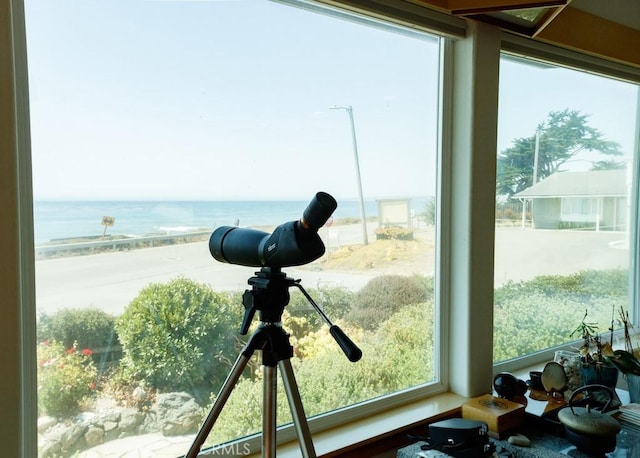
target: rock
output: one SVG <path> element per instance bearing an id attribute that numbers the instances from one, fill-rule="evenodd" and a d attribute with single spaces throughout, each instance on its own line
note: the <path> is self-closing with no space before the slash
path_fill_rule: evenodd
<path id="1" fill-rule="evenodd" d="M 201 407 L 196 403 L 194 398 L 186 393 L 165 393 L 158 395 L 154 409 L 157 414 L 157 424 L 164 436 L 169 436 L 182 435 L 197 431 L 202 418 L 203 411 Z"/>
<path id="2" fill-rule="evenodd" d="M 105 432 L 109 432 L 116 429 L 118 427 L 118 423 L 117 422 L 109 421 L 105 421 L 103 424 L 103 429 Z"/>
<path id="3" fill-rule="evenodd" d="M 38 430 L 42 434 L 39 438 L 39 458 L 57 458 L 61 456 L 70 456 L 74 453 L 120 438 L 159 431 L 166 436 L 184 435 L 196 432 L 205 413 L 192 396 L 186 393 L 166 393 L 158 395 L 156 402 L 151 409 L 143 411 L 133 408 L 124 408 L 113 405 L 105 406 L 94 413 L 83 413 L 75 417 L 72 422 L 62 422 L 52 417 L 42 417 L 38 419 Z"/>
<path id="4" fill-rule="evenodd" d="M 92 422 L 96 417 L 96 413 L 92 412 L 82 412 L 74 417 L 74 421 L 88 424 Z"/>
<path id="5" fill-rule="evenodd" d="M 88 427 L 85 424 L 75 423 L 68 428 L 63 433 L 60 438 L 60 443 L 63 450 L 71 450 L 82 436 Z"/>
<path id="6" fill-rule="evenodd" d="M 155 411 L 150 410 L 146 413 L 145 418 L 143 422 L 139 428 L 139 433 L 144 434 L 151 433 L 159 431 L 157 420 L 157 415 Z"/>
<path id="7" fill-rule="evenodd" d="M 43 458 L 52 458 L 60 456 L 61 452 L 61 445 L 59 441 L 45 439 L 45 440 L 39 442 L 38 453 L 38 457 Z"/>
<path id="8" fill-rule="evenodd" d="M 110 408 L 100 412 L 99 417 L 99 421 L 104 423 L 111 422 L 117 423 L 120 422 L 122 410 L 122 408 Z"/>
<path id="9" fill-rule="evenodd" d="M 38 418 L 37 422 L 37 426 L 38 432 L 43 433 L 45 432 L 54 426 L 59 422 L 56 418 L 49 416 L 43 416 Z"/>
<path id="10" fill-rule="evenodd" d="M 104 441 L 106 442 L 117 439 L 119 437 L 120 433 L 118 429 L 118 423 L 108 421 L 103 423 L 103 424 L 105 435 Z"/>
<path id="11" fill-rule="evenodd" d="M 137 432 L 137 427 L 143 422 L 144 418 L 144 414 L 140 412 L 134 408 L 127 408 L 122 411 L 120 421 L 118 426 L 120 431 L 119 437 L 122 437 L 134 434 Z"/>
<path id="12" fill-rule="evenodd" d="M 146 392 L 142 387 L 138 386 L 133 390 L 132 394 L 132 398 L 139 402 L 143 401 L 145 400 L 147 396 Z"/>
<path id="13" fill-rule="evenodd" d="M 105 436 L 105 432 L 103 429 L 96 426 L 89 426 L 87 430 L 84 435 L 85 440 L 88 447 L 93 447 L 102 444 L 104 441 Z"/>

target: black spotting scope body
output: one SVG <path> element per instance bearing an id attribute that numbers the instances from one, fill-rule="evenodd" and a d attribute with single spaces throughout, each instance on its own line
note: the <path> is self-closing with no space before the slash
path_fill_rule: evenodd
<path id="1" fill-rule="evenodd" d="M 323 255 L 325 251 L 324 245 L 318 233 L 318 229 L 323 226 L 337 207 L 335 199 L 327 193 L 319 192 L 314 197 L 305 210 L 301 219 L 282 224 L 275 229 L 272 234 L 249 228 L 240 228 L 233 226 L 222 226 L 214 230 L 210 238 L 209 245 L 210 252 L 215 259 L 221 262 L 253 267 L 281 267 L 302 265 L 314 261 Z"/>

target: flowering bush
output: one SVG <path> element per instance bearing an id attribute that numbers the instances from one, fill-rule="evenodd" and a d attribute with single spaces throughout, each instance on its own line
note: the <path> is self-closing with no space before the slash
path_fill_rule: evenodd
<path id="1" fill-rule="evenodd" d="M 60 417 L 69 417 L 79 412 L 83 403 L 91 396 L 96 387 L 97 371 L 91 357 L 92 353 L 90 349 L 79 349 L 77 343 L 67 349 L 60 343 L 45 341 L 37 346 L 38 369 L 37 373 L 38 383 L 38 405 L 40 413 Z"/>

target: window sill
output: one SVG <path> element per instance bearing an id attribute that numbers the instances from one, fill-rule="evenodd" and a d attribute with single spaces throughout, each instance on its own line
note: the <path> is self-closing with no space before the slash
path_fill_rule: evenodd
<path id="1" fill-rule="evenodd" d="M 444 393 L 391 409 L 387 411 L 343 425 L 313 434 L 313 443 L 317 455 L 323 458 L 357 456 L 375 456 L 368 452 L 363 454 L 363 449 L 386 451 L 407 445 L 406 434 L 412 430 L 437 420 L 451 416 L 459 412 L 460 407 L 467 398 L 451 393 Z M 278 458 L 299 458 L 301 453 L 297 439 L 278 446 L 277 453 Z M 247 455 L 252 458 L 260 456 L 260 453 Z"/>

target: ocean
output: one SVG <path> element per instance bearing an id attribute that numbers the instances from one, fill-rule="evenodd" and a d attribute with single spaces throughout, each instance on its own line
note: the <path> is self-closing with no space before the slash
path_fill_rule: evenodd
<path id="1" fill-rule="evenodd" d="M 105 228 L 102 224 L 103 217 L 107 216 L 115 218 L 115 224 L 106 230 L 107 235 L 122 235 L 136 237 L 155 234 L 168 234 L 213 229 L 220 226 L 238 224 L 243 227 L 268 226 L 276 226 L 287 221 L 298 220 L 309 203 L 310 199 L 306 201 L 34 201 L 34 235 L 36 245 L 67 238 L 101 236 Z M 359 218 L 360 213 L 358 200 L 338 200 L 338 207 L 332 216 L 336 219 L 351 217 Z M 411 207 L 415 214 L 423 213 L 427 198 L 411 198 Z M 368 219 L 377 215 L 377 200 L 365 201 L 365 212 Z"/>

